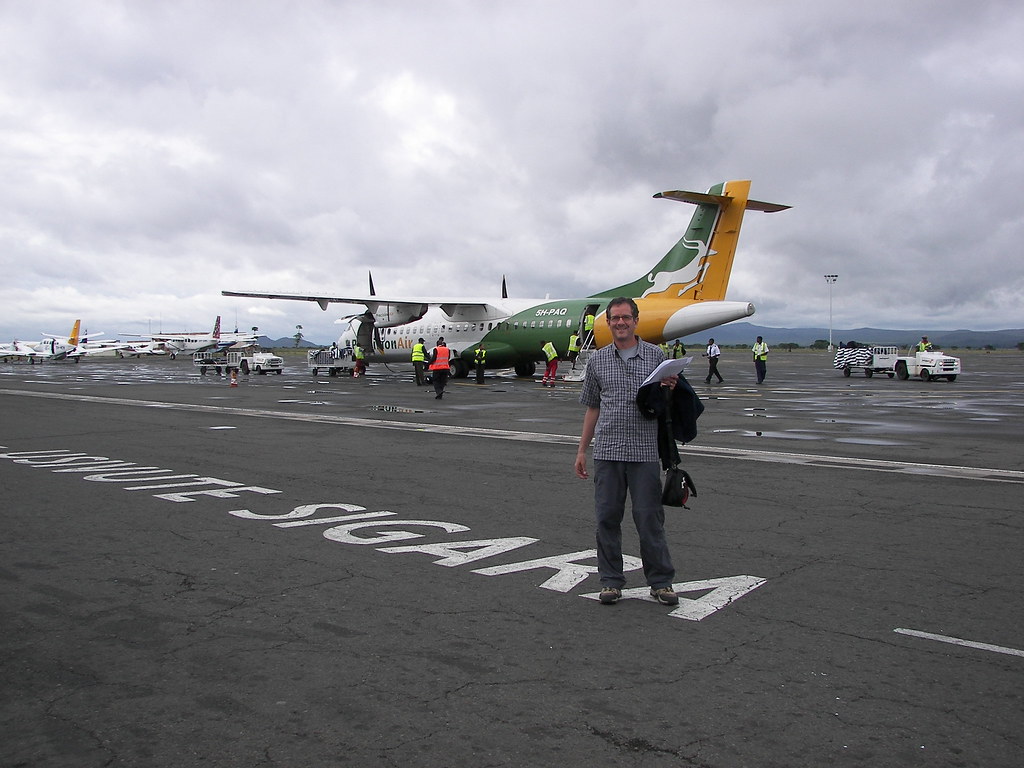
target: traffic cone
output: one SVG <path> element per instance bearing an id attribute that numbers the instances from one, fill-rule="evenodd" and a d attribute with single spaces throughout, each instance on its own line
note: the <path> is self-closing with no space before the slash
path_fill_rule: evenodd
<path id="1" fill-rule="evenodd" d="M 230 387 L 238 387 L 237 370 L 232 369 L 230 377 Z"/>

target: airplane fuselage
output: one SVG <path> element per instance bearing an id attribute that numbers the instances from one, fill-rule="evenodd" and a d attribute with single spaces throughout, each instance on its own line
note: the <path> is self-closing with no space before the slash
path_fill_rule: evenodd
<path id="1" fill-rule="evenodd" d="M 595 313 L 594 344 L 599 347 L 610 343 L 611 336 L 604 318 L 607 301 L 604 297 L 539 301 L 522 299 L 492 302 L 488 318 L 471 311 L 450 315 L 439 307 L 430 308 L 419 321 L 376 328 L 371 341 L 365 330 L 360 338 L 360 319 L 355 319 L 338 340 L 339 346 L 346 347 L 358 339 L 364 348 L 369 362 L 409 362 L 413 345 L 422 337 L 429 350 L 442 335 L 455 355 L 471 368 L 475 349 L 482 343 L 487 353 L 485 366 L 489 369 L 526 367 L 545 358 L 541 348 L 545 341 L 551 341 L 561 356 L 566 356 L 571 334 L 577 333 L 583 336 L 584 319 L 588 311 Z M 752 315 L 755 309 L 749 302 L 703 301 L 680 305 L 680 300 L 636 299 L 640 312 L 637 334 L 647 341 L 658 344 Z"/>

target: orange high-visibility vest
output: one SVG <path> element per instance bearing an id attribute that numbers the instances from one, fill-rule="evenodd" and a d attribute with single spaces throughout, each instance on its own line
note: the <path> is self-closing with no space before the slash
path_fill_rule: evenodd
<path id="1" fill-rule="evenodd" d="M 429 365 L 429 370 L 442 370 L 450 368 L 449 367 L 450 350 L 446 347 L 440 346 L 435 348 L 436 354 L 435 361 Z"/>

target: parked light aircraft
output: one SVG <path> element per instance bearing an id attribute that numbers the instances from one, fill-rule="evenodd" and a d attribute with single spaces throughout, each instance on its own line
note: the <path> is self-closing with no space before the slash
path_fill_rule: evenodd
<path id="1" fill-rule="evenodd" d="M 3 345 L 3 355 L 24 358 L 33 361 L 38 360 L 61 359 L 77 346 L 79 338 L 80 320 L 76 320 L 68 336 L 64 337 L 53 334 L 44 334 L 45 338 L 38 341 L 14 341 L 10 344 Z"/>
<path id="2" fill-rule="evenodd" d="M 630 283 L 577 299 L 483 299 L 377 296 L 372 287 L 368 296 L 221 291 L 227 296 L 316 302 L 325 312 L 331 303 L 363 304 L 366 312 L 351 318 L 338 343 L 344 348 L 356 340 L 366 352 L 367 361 L 408 362 L 412 345 L 422 336 L 430 349 L 441 335 L 452 350 L 452 373 L 464 377 L 471 368 L 474 350 L 483 343 L 488 368 L 513 368 L 520 377 L 534 375 L 537 361 L 543 360 L 542 342 L 549 339 L 564 357 L 571 333 L 581 332 L 587 314 L 600 315 L 610 299 L 624 295 L 636 299 L 640 312 L 637 334 L 649 342 L 660 343 L 750 316 L 756 311 L 752 303 L 725 300 L 744 211 L 778 212 L 790 206 L 749 200 L 750 180 L 733 180 L 713 186 L 705 193 L 669 190 L 653 196 L 697 205 L 685 234 L 649 272 Z M 600 319 L 595 325 L 591 346 L 602 347 L 612 340 L 607 324 Z"/>
<path id="3" fill-rule="evenodd" d="M 141 340 L 136 342 L 127 342 L 121 351 L 122 357 L 128 356 L 133 357 L 165 355 L 176 355 L 178 349 L 169 347 L 167 343 L 162 341 L 146 340 Z"/>
<path id="4" fill-rule="evenodd" d="M 217 316 L 213 329 L 210 333 L 191 332 L 160 334 L 151 334 L 149 342 L 141 341 L 136 345 L 140 351 L 128 351 L 127 354 L 163 354 L 152 350 L 163 349 L 170 353 L 172 357 L 179 353 L 192 353 L 225 348 L 238 344 L 245 346 L 257 344 L 257 337 L 251 333 L 221 331 L 221 316 Z M 121 334 L 127 336 L 136 334 Z"/>
<path id="5" fill-rule="evenodd" d="M 39 341 L 25 342 L 16 341 L 9 345 L 2 345 L 0 356 L 7 357 L 17 357 L 37 361 L 71 359 L 77 361 L 86 356 L 105 352 L 114 353 L 123 346 L 118 341 L 89 341 L 88 336 L 80 334 L 80 320 L 76 320 L 68 336 L 62 336 L 55 334 L 44 334 L 48 337 Z"/>

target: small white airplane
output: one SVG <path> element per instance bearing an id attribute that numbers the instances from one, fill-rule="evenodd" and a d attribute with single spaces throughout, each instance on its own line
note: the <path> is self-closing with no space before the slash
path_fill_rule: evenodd
<path id="1" fill-rule="evenodd" d="M 28 359 L 32 362 L 39 361 L 71 359 L 77 361 L 86 356 L 103 353 L 114 354 L 122 345 L 116 341 L 89 342 L 88 336 L 80 333 L 80 320 L 76 320 L 68 336 L 61 336 L 57 334 L 43 334 L 47 337 L 39 341 L 25 342 L 14 341 L 11 345 L 0 345 L 0 356 Z"/>
<path id="2" fill-rule="evenodd" d="M 0 356 L 6 360 L 13 358 L 20 359 L 27 359 L 34 363 L 36 359 L 43 360 L 52 358 L 50 354 L 38 351 L 35 346 L 43 342 L 24 342 L 16 339 L 9 343 L 0 344 Z"/>
<path id="3" fill-rule="evenodd" d="M 169 354 L 172 358 L 181 353 L 191 353 L 222 349 L 237 344 L 241 346 L 248 346 L 257 344 L 257 337 L 251 333 L 221 331 L 221 316 L 217 316 L 213 329 L 210 333 L 192 332 L 151 334 L 149 340 L 141 340 L 136 343 L 140 352 L 128 351 L 127 354 Z M 131 336 L 137 334 L 120 334 L 124 336 Z M 157 351 L 161 349 L 165 352 Z"/>
<path id="4" fill-rule="evenodd" d="M 519 376 L 532 376 L 543 357 L 543 341 L 551 341 L 564 358 L 571 334 L 583 335 L 585 347 L 601 347 L 611 342 L 611 331 L 602 319 L 594 324 L 592 334 L 585 333 L 585 319 L 590 315 L 599 316 L 612 298 L 633 297 L 640 310 L 637 334 L 651 343 L 662 343 L 755 314 L 750 303 L 725 299 L 744 211 L 779 212 L 790 206 L 749 200 L 750 180 L 734 180 L 715 185 L 706 192 L 666 191 L 653 196 L 697 205 L 685 234 L 649 271 L 632 282 L 583 298 L 555 299 L 508 299 L 505 290 L 501 298 L 377 297 L 371 279 L 369 296 L 222 291 L 227 296 L 316 302 L 325 312 L 331 303 L 362 304 L 367 308 L 363 314 L 345 319 L 348 326 L 337 342 L 342 349 L 357 343 L 364 349 L 367 361 L 408 362 L 413 344 L 422 336 L 430 348 L 441 335 L 452 350 L 452 375 L 466 377 L 473 364 L 474 349 L 482 345 L 486 352 L 486 368 L 513 368 Z"/>
<path id="5" fill-rule="evenodd" d="M 172 358 L 177 352 L 177 348 L 171 348 L 165 341 L 141 340 L 137 342 L 126 342 L 121 350 L 121 357 L 134 357 L 166 355 L 171 354 Z"/>

